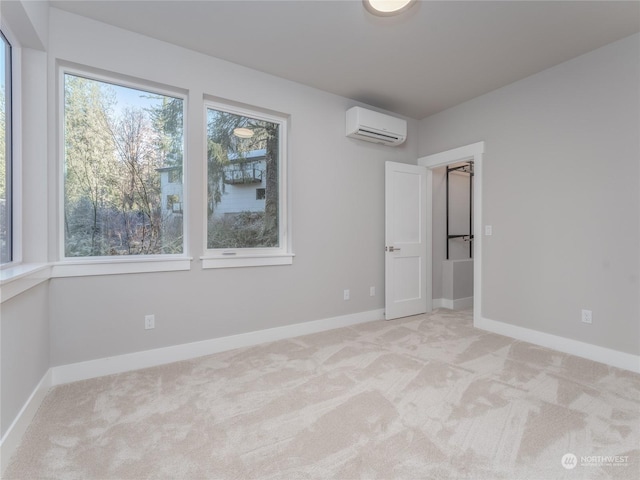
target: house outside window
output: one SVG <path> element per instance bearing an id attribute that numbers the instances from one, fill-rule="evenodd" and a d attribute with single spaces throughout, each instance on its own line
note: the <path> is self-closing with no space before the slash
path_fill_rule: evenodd
<path id="1" fill-rule="evenodd" d="M 80 73 L 65 71 L 63 75 L 64 93 L 63 155 L 64 207 L 63 225 L 64 239 L 64 257 L 101 257 L 176 254 L 184 253 L 184 238 L 182 212 L 183 129 L 184 98 L 142 88 L 126 86 Z M 172 199 L 170 207 L 166 199 L 169 194 Z"/>
<path id="2" fill-rule="evenodd" d="M 0 31 L 0 264 L 10 263 L 13 259 L 12 248 L 13 233 L 12 202 L 12 100 L 11 80 L 12 76 L 11 63 L 11 46 L 5 36 Z"/>
<path id="3" fill-rule="evenodd" d="M 171 166 L 157 169 L 160 174 L 160 185 L 161 197 L 165 199 L 163 207 L 163 218 L 171 218 L 176 215 L 183 215 L 182 201 L 183 195 L 182 174 L 182 166 Z"/>
<path id="4" fill-rule="evenodd" d="M 207 253 L 208 257 L 225 256 L 230 257 L 284 255 L 290 257 L 287 210 L 286 167 L 286 143 L 287 121 L 286 116 L 279 116 L 243 108 L 236 108 L 213 102 L 205 104 L 207 124 L 207 224 L 206 235 Z"/>

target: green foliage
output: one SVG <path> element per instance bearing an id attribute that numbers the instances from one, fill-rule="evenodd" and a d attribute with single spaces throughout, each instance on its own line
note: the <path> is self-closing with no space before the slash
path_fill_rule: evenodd
<path id="1" fill-rule="evenodd" d="M 184 136 L 183 127 L 184 123 L 183 118 L 183 99 L 164 96 L 156 97 L 162 103 L 149 109 L 149 117 L 154 130 L 157 135 L 155 141 L 157 150 L 161 155 L 161 163 L 165 166 L 174 166 L 183 164 L 183 140 Z"/>
<path id="2" fill-rule="evenodd" d="M 209 224 L 208 239 L 208 248 L 253 248 L 278 247 L 278 237 L 277 232 L 273 233 L 264 228 L 265 220 L 265 212 L 252 212 L 246 211 L 233 215 L 228 215 Z"/>
<path id="3" fill-rule="evenodd" d="M 215 208 L 221 201 L 225 191 L 224 176 L 224 169 L 229 163 L 227 152 L 220 143 L 216 143 L 210 136 L 207 141 L 207 186 L 208 190 L 207 197 L 208 212 L 209 216 L 213 215 Z"/>

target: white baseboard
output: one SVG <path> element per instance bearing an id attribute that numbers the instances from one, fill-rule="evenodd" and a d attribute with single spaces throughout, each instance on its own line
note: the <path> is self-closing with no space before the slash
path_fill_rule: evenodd
<path id="1" fill-rule="evenodd" d="M 384 318 L 384 310 L 380 309 L 290 325 L 190 343 L 137 352 L 60 366 L 52 367 L 52 377 L 53 385 L 57 385 L 92 378 L 150 367 L 190 359 L 223 351 L 279 340 L 382 319 Z"/>
<path id="2" fill-rule="evenodd" d="M 474 326 L 481 329 L 559 351 L 630 371 L 640 373 L 640 356 L 631 354 L 546 333 L 485 318 L 474 318 Z"/>
<path id="3" fill-rule="evenodd" d="M 457 310 L 471 308 L 473 305 L 473 296 L 454 300 L 444 298 L 434 299 L 432 304 L 433 308 L 444 308 L 448 309 Z"/>
<path id="4" fill-rule="evenodd" d="M 49 389 L 52 385 L 52 371 L 50 368 L 42 378 L 27 400 L 18 414 L 0 441 L 0 478 L 2 478 L 5 469 L 21 441 L 23 436 L 39 408 Z"/>

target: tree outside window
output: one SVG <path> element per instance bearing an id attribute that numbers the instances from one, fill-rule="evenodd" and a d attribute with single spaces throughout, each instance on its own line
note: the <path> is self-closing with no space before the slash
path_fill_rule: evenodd
<path id="1" fill-rule="evenodd" d="M 95 257 L 106 256 L 176 254 L 184 253 L 182 209 L 176 213 L 174 205 L 182 202 L 183 133 L 184 99 L 139 89 L 131 88 L 70 73 L 64 73 L 64 256 L 69 257 Z M 163 192 L 164 187 L 171 184 L 171 192 Z M 167 196 L 171 196 L 173 200 L 170 206 L 166 201 Z M 167 178 L 171 172 L 173 184 Z"/>

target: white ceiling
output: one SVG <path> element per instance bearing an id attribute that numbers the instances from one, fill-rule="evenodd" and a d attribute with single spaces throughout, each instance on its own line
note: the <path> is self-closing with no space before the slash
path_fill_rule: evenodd
<path id="1" fill-rule="evenodd" d="M 420 2 L 400 17 L 386 18 L 373 16 L 364 9 L 361 0 L 319 1 L 306 0 L 288 1 L 259 0 L 255 1 L 148 1 L 93 0 L 89 1 L 50 1 L 55 7 L 159 39 L 414 118 L 420 119 L 640 31 L 640 1 L 428 1 Z"/>

